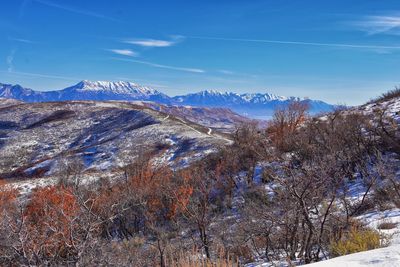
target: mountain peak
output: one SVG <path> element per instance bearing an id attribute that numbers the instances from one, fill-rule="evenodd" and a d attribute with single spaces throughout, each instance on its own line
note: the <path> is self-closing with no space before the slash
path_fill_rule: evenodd
<path id="1" fill-rule="evenodd" d="M 285 101 L 289 99 L 291 99 L 291 97 L 288 98 L 288 97 L 276 95 L 271 93 L 244 93 L 246 94 L 241 94 L 241 96 L 245 101 L 256 102 L 258 103 L 263 102 L 273 101 L 276 100 L 281 101 Z"/>
<path id="2" fill-rule="evenodd" d="M 126 81 L 97 81 L 83 80 L 73 87 L 79 90 L 86 91 L 95 91 L 100 92 L 98 91 L 107 92 L 121 94 L 134 94 L 149 95 L 160 94 L 158 91 L 152 88 L 144 86 L 141 86 L 135 83 Z"/>
<path id="3" fill-rule="evenodd" d="M 127 81 L 106 81 L 102 80 L 96 81 L 88 80 L 84 80 L 79 83 L 80 84 L 84 85 L 82 86 L 91 87 L 103 87 L 120 86 L 124 86 L 139 87 L 139 85 L 135 83 Z"/>
<path id="4" fill-rule="evenodd" d="M 199 93 L 202 95 L 213 95 L 211 96 L 225 95 L 232 94 L 229 92 L 225 91 L 221 91 L 213 89 L 208 89 L 210 90 L 204 90 Z"/>

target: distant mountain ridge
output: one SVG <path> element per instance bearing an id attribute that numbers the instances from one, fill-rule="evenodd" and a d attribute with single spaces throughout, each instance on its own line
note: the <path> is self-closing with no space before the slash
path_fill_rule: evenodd
<path id="1" fill-rule="evenodd" d="M 27 102 L 46 102 L 76 100 L 93 100 L 98 101 L 117 100 L 134 101 L 136 100 L 157 102 L 162 104 L 175 105 L 186 105 L 202 107 L 219 107 L 228 108 L 242 115 L 257 118 L 267 118 L 272 115 L 274 110 L 278 107 L 287 105 L 289 102 L 294 100 L 307 102 L 309 104 L 311 113 L 327 112 L 332 110 L 334 106 L 323 101 L 280 96 L 268 93 L 249 93 L 241 94 L 230 92 L 221 92 L 214 90 L 208 90 L 179 96 L 171 97 L 153 88 L 139 85 L 135 83 L 122 81 L 115 82 L 105 81 L 91 81 L 85 80 L 74 85 L 61 90 L 47 91 L 37 91 L 17 85 L 3 84 L 0 83 L 0 97 L 15 99 Z"/>
<path id="2" fill-rule="evenodd" d="M 143 86 L 129 82 L 122 82 L 92 81 L 84 80 L 75 85 L 61 90 L 47 91 L 35 91 L 18 85 L 0 84 L 0 97 L 7 98 L 11 98 L 28 102 L 43 102 L 56 101 L 79 100 L 97 100 L 101 101 L 110 100 L 141 100 L 167 102 L 169 98 L 168 96 L 152 88 Z"/>
<path id="3" fill-rule="evenodd" d="M 229 92 L 220 92 L 212 90 L 207 90 L 196 93 L 173 97 L 174 101 L 183 105 L 187 105 L 211 107 L 224 107 L 229 108 L 242 115 L 254 118 L 263 119 L 271 117 L 275 109 L 286 105 L 293 101 L 300 101 L 308 103 L 310 107 L 310 112 L 314 114 L 318 113 L 332 111 L 335 106 L 322 101 L 296 97 L 290 97 L 280 96 L 268 93 L 248 93 L 240 94 Z"/>

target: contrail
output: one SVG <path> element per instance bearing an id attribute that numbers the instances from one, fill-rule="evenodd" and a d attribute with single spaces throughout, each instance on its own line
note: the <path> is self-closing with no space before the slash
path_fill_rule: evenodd
<path id="1" fill-rule="evenodd" d="M 210 40 L 225 41 L 248 42 L 279 44 L 298 45 L 315 46 L 331 47 L 344 48 L 353 48 L 376 49 L 400 49 L 400 46 L 392 46 L 370 45 L 357 44 L 337 43 L 324 43 L 314 42 L 292 41 L 273 40 L 261 39 L 253 39 L 231 38 L 215 37 L 199 36 L 185 36 L 186 38 L 197 39 Z"/>

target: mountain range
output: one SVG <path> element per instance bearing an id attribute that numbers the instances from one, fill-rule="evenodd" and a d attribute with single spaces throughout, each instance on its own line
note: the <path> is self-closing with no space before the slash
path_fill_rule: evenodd
<path id="1" fill-rule="evenodd" d="M 305 102 L 309 104 L 311 114 L 330 111 L 335 107 L 323 101 L 307 99 L 303 99 L 296 97 L 287 97 L 266 93 L 247 93 L 241 94 L 230 92 L 221 92 L 213 90 L 207 90 L 195 93 L 171 97 L 153 88 L 139 85 L 135 83 L 122 81 L 115 82 L 103 81 L 91 81 L 85 80 L 74 85 L 61 90 L 47 91 L 37 91 L 17 85 L 5 84 L 0 84 L 0 97 L 14 99 L 27 102 L 46 102 L 76 100 L 94 100 L 98 101 L 119 100 L 132 101 L 136 100 L 145 101 L 150 101 L 170 105 L 183 105 L 203 107 L 219 107 L 228 108 L 242 115 L 254 118 L 262 119 L 270 117 L 276 108 L 285 105 L 294 100 Z"/>

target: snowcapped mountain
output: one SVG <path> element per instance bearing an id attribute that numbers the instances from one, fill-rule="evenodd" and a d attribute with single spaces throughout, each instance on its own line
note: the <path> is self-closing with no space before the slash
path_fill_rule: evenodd
<path id="1" fill-rule="evenodd" d="M 202 91 L 197 93 L 193 93 L 185 95 L 177 96 L 173 98 L 176 103 L 187 105 L 198 106 L 216 106 L 223 107 L 227 103 L 234 103 L 241 104 L 241 99 L 240 95 L 235 93 L 229 92 L 221 92 L 213 90 Z"/>
<path id="2" fill-rule="evenodd" d="M 86 91 L 102 91 L 109 92 L 117 94 L 128 94 L 144 96 L 145 95 L 153 95 L 159 93 L 154 89 L 147 87 L 141 86 L 137 84 L 130 82 L 126 82 L 120 81 L 116 82 L 102 81 L 91 81 L 85 80 L 72 87 L 77 90 Z"/>
<path id="3" fill-rule="evenodd" d="M 296 97 L 288 97 L 280 96 L 268 93 L 250 93 L 240 94 L 229 92 L 220 92 L 213 90 L 208 90 L 197 93 L 173 97 L 176 102 L 182 105 L 187 105 L 211 107 L 224 107 L 229 108 L 238 113 L 244 115 L 255 118 L 264 119 L 269 118 L 277 107 L 283 106 L 287 105 L 290 101 L 303 101 L 309 104 L 311 113 L 317 113 L 331 111 L 334 106 L 318 100 L 303 99 Z"/>
<path id="4" fill-rule="evenodd" d="M 301 98 L 278 96 L 273 94 L 267 93 L 264 94 L 260 93 L 251 93 L 239 94 L 231 92 L 221 92 L 214 90 L 207 90 L 196 93 L 179 96 L 174 97 L 174 100 L 180 103 L 185 103 L 187 104 L 192 103 L 195 105 L 202 104 L 209 105 L 213 104 L 222 105 L 227 103 L 242 104 L 252 103 L 253 104 L 267 103 L 273 101 L 301 100 L 299 99 Z"/>
<path id="5" fill-rule="evenodd" d="M 23 86 L 18 85 L 4 84 L 0 83 L 0 97 L 3 98 L 20 100 L 30 102 L 36 102 L 35 100 L 39 98 L 41 98 L 42 93 L 41 92 L 37 92 L 31 89 L 22 87 Z"/>
<path id="6" fill-rule="evenodd" d="M 59 100 L 144 100 L 153 101 L 168 102 L 170 97 L 152 88 L 139 85 L 135 83 L 120 81 L 116 82 L 102 81 L 92 81 L 84 80 L 75 85 L 59 91 Z"/>
<path id="7" fill-rule="evenodd" d="M 30 89 L 24 88 L 19 85 L 0 84 L 0 97 L 21 100 L 27 102 L 45 102 L 75 100 L 94 100 L 98 101 L 119 100 L 132 101 L 137 100 L 148 101 L 152 101 L 163 104 L 176 105 L 186 105 L 202 107 L 209 107 L 228 108 L 242 115 L 254 118 L 263 119 L 269 118 L 277 107 L 284 106 L 293 100 L 304 101 L 309 104 L 311 113 L 315 113 L 331 111 L 334 106 L 318 100 L 302 99 L 295 97 L 288 97 L 280 96 L 268 93 L 252 93 L 240 94 L 232 92 L 221 92 L 214 90 L 208 90 L 179 96 L 171 97 L 152 88 L 139 85 L 135 83 L 122 81 L 115 82 L 105 81 L 92 81 L 84 80 L 70 87 L 60 90 L 41 92 Z"/>
<path id="8" fill-rule="evenodd" d="M 264 94 L 260 93 L 249 93 L 247 94 L 242 94 L 241 97 L 244 100 L 248 102 L 255 103 L 264 103 L 270 101 L 276 101 L 274 100 L 284 101 L 292 99 L 293 100 L 300 100 L 300 98 L 290 97 L 290 98 L 273 94 L 267 93 Z"/>
<path id="9" fill-rule="evenodd" d="M 129 101 L 134 100 L 143 100 L 152 101 L 169 102 L 170 97 L 154 89 L 129 82 L 117 81 L 119 82 L 99 81 L 92 81 L 84 80 L 73 86 L 60 90 L 41 92 L 30 89 L 24 88 L 19 85 L 0 84 L 0 97 L 7 98 L 11 98 L 28 102 L 46 102 L 55 101 L 78 100 L 125 100 Z"/>

